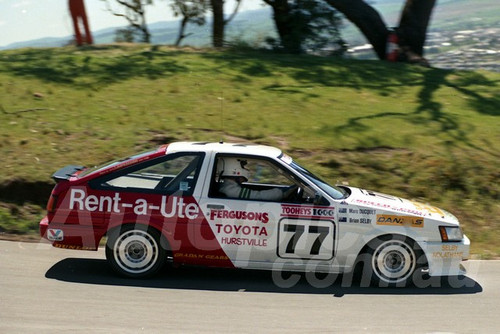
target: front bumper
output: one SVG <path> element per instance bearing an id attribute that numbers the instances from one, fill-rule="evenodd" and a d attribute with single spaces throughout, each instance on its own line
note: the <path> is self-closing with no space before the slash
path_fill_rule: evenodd
<path id="1" fill-rule="evenodd" d="M 423 249 L 426 254 L 427 260 L 429 267 L 429 276 L 454 276 L 463 275 L 467 274 L 461 262 L 468 259 L 469 255 L 470 241 L 468 237 L 464 235 L 462 241 L 458 242 L 426 242 Z"/>

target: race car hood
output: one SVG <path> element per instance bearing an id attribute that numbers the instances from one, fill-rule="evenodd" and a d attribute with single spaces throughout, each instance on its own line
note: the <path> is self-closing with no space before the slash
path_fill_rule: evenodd
<path id="1" fill-rule="evenodd" d="M 430 205 L 415 201 L 405 199 L 368 190 L 352 187 L 346 187 L 350 190 L 351 194 L 345 201 L 349 204 L 366 207 L 375 209 L 379 211 L 394 213 L 400 215 L 406 215 L 417 216 L 443 222 L 448 224 L 459 225 L 458 219 L 453 215 L 445 210 Z"/>

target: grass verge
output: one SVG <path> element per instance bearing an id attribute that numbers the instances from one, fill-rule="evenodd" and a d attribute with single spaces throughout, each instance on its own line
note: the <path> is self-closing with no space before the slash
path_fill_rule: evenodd
<path id="1" fill-rule="evenodd" d="M 93 165 L 174 140 L 216 140 L 256 142 L 280 147 L 332 183 L 337 181 L 432 203 L 456 214 L 473 242 L 472 251 L 484 258 L 500 255 L 500 194 L 498 161 L 500 157 L 500 100 L 498 85 L 500 73 L 438 70 L 372 61 L 343 60 L 310 56 L 294 56 L 252 51 L 247 52 L 180 49 L 146 45 L 125 46 L 110 45 L 85 48 L 25 49 L 0 52 L 0 153 L 2 168 L 0 174 L 0 232 L 31 233 L 35 231 L 51 186 L 50 173 L 67 164 Z"/>

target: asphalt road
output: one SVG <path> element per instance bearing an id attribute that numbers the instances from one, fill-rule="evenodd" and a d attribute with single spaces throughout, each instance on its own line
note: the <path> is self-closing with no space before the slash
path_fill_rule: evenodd
<path id="1" fill-rule="evenodd" d="M 461 280 L 433 280 L 427 288 L 384 289 L 345 284 L 346 279 L 341 277 L 334 282 L 314 280 L 303 275 L 291 288 L 282 287 L 297 277 L 286 277 L 279 280 L 269 272 L 191 268 L 166 269 L 159 277 L 147 280 L 129 280 L 116 277 L 107 267 L 103 250 L 92 252 L 55 249 L 45 243 L 27 243 L 0 241 L 0 333 L 282 333 L 498 333 L 500 329 L 500 261 L 466 261 L 469 275 Z M 321 283 L 327 287 L 317 288 Z"/>

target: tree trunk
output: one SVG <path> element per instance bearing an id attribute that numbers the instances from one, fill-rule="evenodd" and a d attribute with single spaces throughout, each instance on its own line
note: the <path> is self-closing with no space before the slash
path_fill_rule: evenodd
<path id="1" fill-rule="evenodd" d="M 399 53 L 398 61 L 417 63 L 424 65 L 428 65 L 427 61 L 423 58 L 423 49 L 425 42 L 427 29 L 436 0 L 407 0 L 402 13 L 399 26 L 396 31 L 398 37 Z M 371 44 L 379 59 L 386 59 L 386 54 L 387 40 L 390 32 L 379 13 L 372 7 L 363 0 L 324 0 L 345 15 L 347 19 L 356 25 Z"/>
<path id="2" fill-rule="evenodd" d="M 347 19 L 356 25 L 367 39 L 372 46 L 379 59 L 386 59 L 386 45 L 389 32 L 384 21 L 378 12 L 372 7 L 362 0 L 324 0 L 345 15 Z"/>
<path id="3" fill-rule="evenodd" d="M 213 45 L 215 47 L 222 47 L 224 39 L 224 9 L 223 11 L 224 0 L 210 0 L 211 5 L 213 14 L 213 35 L 212 33 Z"/>
<path id="4" fill-rule="evenodd" d="M 179 46 L 181 42 L 184 38 L 185 36 L 184 34 L 185 28 L 188 22 L 188 18 L 185 16 L 183 16 L 183 18 L 181 21 L 179 32 L 177 39 L 175 43 L 175 46 Z"/>
<path id="5" fill-rule="evenodd" d="M 142 32 L 142 42 L 146 43 L 150 43 L 151 38 L 151 34 L 150 34 L 148 29 L 145 23 L 139 28 Z"/>
<path id="6" fill-rule="evenodd" d="M 145 8 L 141 5 L 140 9 L 139 7 L 137 13 L 138 15 L 139 13 L 140 20 L 140 24 L 139 28 L 142 32 L 142 41 L 146 43 L 150 43 L 151 34 L 150 33 L 147 26 L 145 14 Z"/>
<path id="7" fill-rule="evenodd" d="M 407 0 L 401 16 L 399 26 L 397 29 L 397 34 L 399 38 L 399 45 L 404 52 L 408 61 L 412 62 L 415 61 L 423 60 L 423 49 L 426 38 L 427 29 L 436 0 Z"/>
<path id="8" fill-rule="evenodd" d="M 276 27 L 281 43 L 282 47 L 288 52 L 297 54 L 302 52 L 300 39 L 294 35 L 294 23 L 291 17 L 290 12 L 290 8 L 289 4 L 287 0 L 276 0 L 272 1 L 265 1 L 273 8 L 273 17 Z"/>

